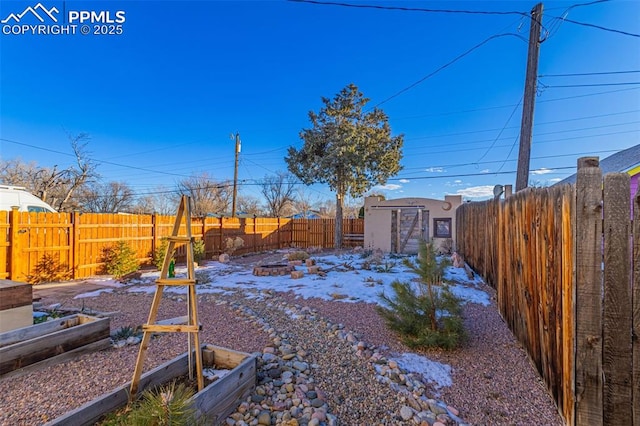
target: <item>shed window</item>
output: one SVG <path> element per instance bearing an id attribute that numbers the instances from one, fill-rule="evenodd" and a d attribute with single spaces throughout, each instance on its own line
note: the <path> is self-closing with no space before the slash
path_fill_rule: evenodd
<path id="1" fill-rule="evenodd" d="M 434 238 L 452 238 L 452 218 L 434 218 Z"/>

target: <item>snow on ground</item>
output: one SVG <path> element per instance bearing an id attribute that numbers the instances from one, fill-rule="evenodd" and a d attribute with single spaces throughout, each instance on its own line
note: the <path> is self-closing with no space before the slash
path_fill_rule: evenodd
<path id="1" fill-rule="evenodd" d="M 109 293 L 113 291 L 113 289 L 111 288 L 108 288 L 104 289 L 100 289 L 90 292 L 83 293 L 75 296 L 74 299 L 86 298 L 95 297 L 99 296 L 102 293 Z"/>
<path id="2" fill-rule="evenodd" d="M 342 255 L 313 256 L 321 270 L 328 271 L 325 277 L 306 273 L 303 278 L 293 279 L 289 276 L 253 276 L 252 267 L 211 261 L 205 265 L 196 269 L 196 277 L 199 283 L 197 293 L 220 293 L 228 291 L 239 290 L 256 294 L 263 290 L 291 291 L 304 298 L 316 297 L 327 300 L 339 300 L 343 302 L 358 302 L 379 303 L 379 293 L 392 294 L 391 283 L 396 280 L 414 282 L 417 275 L 403 266 L 401 258 L 386 256 L 380 265 L 371 265 L 368 269 L 364 269 L 365 259 L 357 254 L 344 254 Z M 463 268 L 454 268 L 449 266 L 444 276 L 444 281 L 449 282 L 451 291 L 465 302 L 482 304 L 486 306 L 490 304 L 489 295 L 478 287 L 483 283 L 481 278 L 476 275 L 473 280 L 469 280 Z M 158 271 L 144 274 L 140 280 L 130 281 L 129 291 L 151 293 L 155 291 L 154 281 L 160 276 Z M 164 290 L 186 294 L 186 287 L 169 287 Z M 186 268 L 176 268 L 177 277 L 186 275 Z M 298 270 L 306 271 L 306 266 L 298 266 Z M 91 296 L 79 295 L 78 298 Z"/>
<path id="3" fill-rule="evenodd" d="M 391 283 L 396 280 L 407 282 L 415 282 L 417 275 L 406 268 L 399 257 L 386 256 L 379 265 L 371 264 L 367 270 L 365 260 L 360 254 L 344 254 L 340 255 L 322 255 L 312 256 L 321 270 L 328 272 L 325 277 L 306 273 L 306 266 L 295 267 L 305 272 L 304 278 L 292 279 L 289 275 L 281 276 L 253 276 L 252 267 L 211 261 L 195 270 L 198 283 L 197 290 L 198 294 L 211 293 L 226 293 L 239 290 L 244 291 L 248 297 L 258 297 L 261 290 L 291 291 L 304 298 L 314 297 L 348 303 L 359 302 L 380 303 L 379 296 L 382 292 L 392 294 Z M 479 287 L 484 283 L 479 276 L 469 279 L 464 269 L 448 266 L 442 279 L 448 283 L 452 292 L 466 303 L 475 303 L 487 306 L 491 303 L 488 294 Z M 449 365 L 437 363 L 417 354 L 406 353 L 394 359 L 404 371 L 421 374 L 429 381 L 440 387 L 451 385 L 451 369 Z M 159 272 L 144 273 L 140 280 L 130 281 L 126 287 L 132 292 L 155 293 L 155 281 L 159 276 Z M 187 287 L 165 287 L 165 291 L 187 294 Z M 100 280 L 100 284 L 111 287 L 123 287 L 118 281 Z M 76 298 L 97 296 L 100 291 L 111 291 L 110 288 L 76 296 Z M 177 267 L 176 272 L 177 277 L 186 276 L 186 268 Z"/>
<path id="4" fill-rule="evenodd" d="M 389 359 L 396 361 L 399 367 L 406 371 L 422 374 L 427 381 L 434 384 L 436 388 L 452 386 L 451 373 L 452 369 L 449 365 L 429 360 L 429 359 L 423 356 L 411 353 L 404 353 L 401 356 Z"/>

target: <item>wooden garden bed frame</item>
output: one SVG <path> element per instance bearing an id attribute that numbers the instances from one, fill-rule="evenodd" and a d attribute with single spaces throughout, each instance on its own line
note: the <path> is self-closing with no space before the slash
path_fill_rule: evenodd
<path id="1" fill-rule="evenodd" d="M 0 376 L 18 375 L 74 358 L 80 354 L 107 348 L 110 344 L 110 319 L 90 316 L 82 314 L 75 314 L 17 329 L 0 334 Z"/>
<path id="2" fill-rule="evenodd" d="M 206 424 L 219 424 L 234 411 L 241 402 L 249 396 L 255 387 L 257 362 L 256 356 L 212 345 L 202 345 L 202 349 L 205 366 L 213 362 L 217 369 L 232 369 L 228 374 L 205 387 L 193 396 L 196 417 L 200 420 L 206 419 Z M 95 399 L 68 413 L 45 424 L 45 426 L 67 426 L 93 425 L 105 415 L 125 406 L 128 402 L 131 381 L 114 390 Z M 185 353 L 141 375 L 138 388 L 142 391 L 167 383 L 181 376 L 188 374 L 188 353 Z"/>

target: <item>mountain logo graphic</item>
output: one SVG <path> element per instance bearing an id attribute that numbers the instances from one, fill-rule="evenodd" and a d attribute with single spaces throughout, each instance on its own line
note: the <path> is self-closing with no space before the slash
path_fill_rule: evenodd
<path id="1" fill-rule="evenodd" d="M 59 13 L 59 10 L 55 7 L 48 9 L 40 3 L 38 3 L 33 7 L 29 6 L 22 12 L 18 14 L 13 13 L 9 14 L 6 18 L 0 21 L 2 24 L 6 24 L 12 21 L 15 23 L 19 23 L 25 15 L 30 14 L 32 15 L 42 23 L 44 23 L 45 19 L 43 16 L 47 17 L 55 23 L 59 22 L 55 14 Z"/>

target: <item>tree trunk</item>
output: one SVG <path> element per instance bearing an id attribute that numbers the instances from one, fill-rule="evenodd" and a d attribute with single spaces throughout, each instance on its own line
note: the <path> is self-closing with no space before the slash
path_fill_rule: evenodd
<path id="1" fill-rule="evenodd" d="M 336 212 L 335 223 L 334 244 L 334 248 L 341 249 L 343 244 L 343 234 L 342 230 L 343 226 L 343 195 L 338 191 L 336 194 Z"/>

